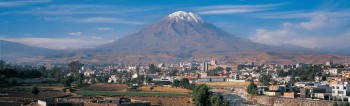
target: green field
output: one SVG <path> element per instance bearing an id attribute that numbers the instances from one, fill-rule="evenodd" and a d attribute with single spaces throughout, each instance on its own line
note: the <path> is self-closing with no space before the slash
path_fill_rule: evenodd
<path id="1" fill-rule="evenodd" d="M 122 92 L 106 91 L 79 91 L 81 92 L 76 92 L 80 95 L 97 96 L 164 96 L 168 97 L 181 96 L 185 96 L 185 94 L 173 93 L 157 92 Z"/>

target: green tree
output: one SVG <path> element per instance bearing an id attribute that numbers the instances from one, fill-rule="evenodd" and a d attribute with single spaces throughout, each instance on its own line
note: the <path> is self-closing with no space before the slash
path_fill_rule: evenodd
<path id="1" fill-rule="evenodd" d="M 91 84 L 95 84 L 96 83 L 96 79 L 95 78 L 91 78 Z"/>
<path id="2" fill-rule="evenodd" d="M 80 73 L 78 76 L 77 81 L 79 85 L 82 85 L 83 83 L 84 78 L 84 74 Z"/>
<path id="3" fill-rule="evenodd" d="M 192 95 L 194 101 L 197 106 L 208 106 L 210 105 L 210 101 L 209 99 L 211 95 L 211 92 L 210 94 L 209 89 L 207 85 L 203 84 L 200 85 L 195 88 L 193 94 L 194 92 L 193 97 Z"/>
<path id="4" fill-rule="evenodd" d="M 224 102 L 223 97 L 220 93 L 218 93 L 216 94 L 210 98 L 211 106 L 222 106 Z"/>
<path id="5" fill-rule="evenodd" d="M 180 86 L 184 88 L 188 89 L 188 88 L 190 84 L 188 78 L 182 78 L 180 81 Z"/>
<path id="6" fill-rule="evenodd" d="M 350 104 L 349 103 L 346 103 L 342 105 L 349 106 L 350 106 Z"/>
<path id="7" fill-rule="evenodd" d="M 216 68 L 217 71 L 223 71 L 225 69 L 223 68 L 219 66 L 219 67 Z"/>
<path id="8" fill-rule="evenodd" d="M 44 72 L 47 70 L 45 66 L 40 66 L 38 69 L 39 71 Z"/>
<path id="9" fill-rule="evenodd" d="M 63 84 L 67 89 L 67 87 L 71 87 L 71 83 L 73 82 L 73 77 L 69 76 L 67 77 L 63 80 Z"/>
<path id="10" fill-rule="evenodd" d="M 16 79 L 13 79 L 10 84 L 13 86 L 17 85 L 18 83 Z"/>
<path id="11" fill-rule="evenodd" d="M 233 70 L 229 67 L 226 67 L 225 70 L 229 72 Z"/>
<path id="12" fill-rule="evenodd" d="M 222 106 L 231 106 L 230 102 L 227 100 L 225 100 Z"/>
<path id="13" fill-rule="evenodd" d="M 36 86 L 33 87 L 31 92 L 36 95 L 37 94 L 40 92 L 38 88 L 39 87 L 34 87 Z"/>
<path id="14" fill-rule="evenodd" d="M 54 68 L 47 70 L 47 78 L 59 78 L 60 77 L 59 73 L 60 75 L 59 70 L 59 68 L 55 67 Z"/>
<path id="15" fill-rule="evenodd" d="M 256 94 L 257 92 L 257 86 L 254 82 L 253 79 L 248 86 L 247 89 L 247 93 L 250 94 Z"/>
<path id="16" fill-rule="evenodd" d="M 269 75 L 267 75 L 263 73 L 259 76 L 259 82 L 260 82 L 265 85 L 269 85 L 271 81 L 271 75 L 267 74 Z"/>
<path id="17" fill-rule="evenodd" d="M 4 70 L 6 67 L 6 61 L 2 60 L 0 60 L 0 71 Z"/>
<path id="18" fill-rule="evenodd" d="M 178 71 L 179 70 L 175 69 L 171 71 L 170 72 L 170 76 L 176 76 L 178 72 Z"/>
<path id="19" fill-rule="evenodd" d="M 172 86 L 175 87 L 179 87 L 180 85 L 180 81 L 176 79 L 176 80 L 173 81 Z"/>
<path id="20" fill-rule="evenodd" d="M 68 71 L 70 72 L 74 72 L 72 73 L 78 74 L 78 72 L 84 64 L 80 63 L 80 61 L 73 61 L 69 63 L 68 66 Z"/>
<path id="21" fill-rule="evenodd" d="M 156 67 L 154 64 L 151 64 L 147 67 L 149 67 L 149 73 L 152 73 L 161 72 L 161 69 Z"/>
<path id="22" fill-rule="evenodd" d="M 216 68 L 208 71 L 208 75 L 213 76 L 219 75 L 224 69 L 225 68 L 220 67 L 216 67 Z"/>
<path id="23" fill-rule="evenodd" d="M 338 106 L 338 104 L 336 103 L 334 103 L 333 106 Z"/>

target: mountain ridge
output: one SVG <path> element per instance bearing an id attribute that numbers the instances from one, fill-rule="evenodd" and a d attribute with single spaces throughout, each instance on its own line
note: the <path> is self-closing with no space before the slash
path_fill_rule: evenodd
<path id="1" fill-rule="evenodd" d="M 197 51 L 203 54 L 218 53 L 242 52 L 251 51 L 264 51 L 268 52 L 273 51 L 275 52 L 289 50 L 281 47 L 260 44 L 256 43 L 249 40 L 234 36 L 222 30 L 214 25 L 203 20 L 197 15 L 190 12 L 178 11 L 164 17 L 160 20 L 148 26 L 136 33 L 125 37 L 113 42 L 97 47 L 98 48 L 102 48 L 106 50 L 111 50 L 115 52 L 123 53 L 128 52 L 138 52 L 140 51 L 149 53 L 158 52 L 179 52 L 180 55 L 182 51 L 188 51 L 185 53 L 191 53 L 198 54 Z M 288 51 L 298 51 L 294 49 Z"/>

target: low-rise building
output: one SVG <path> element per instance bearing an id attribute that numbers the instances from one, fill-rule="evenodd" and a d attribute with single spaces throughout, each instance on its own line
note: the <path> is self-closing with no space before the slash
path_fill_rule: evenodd
<path id="1" fill-rule="evenodd" d="M 350 95 L 350 84 L 347 82 L 339 82 L 336 84 L 329 85 L 332 87 L 332 97 L 338 99 L 343 100 L 344 98 L 348 98 Z"/>
<path id="2" fill-rule="evenodd" d="M 291 98 L 295 98 L 296 97 L 296 93 L 294 92 L 284 92 L 283 95 L 284 97 Z"/>
<path id="3" fill-rule="evenodd" d="M 267 91 L 269 92 L 265 91 L 264 94 L 264 95 L 271 96 L 281 96 L 281 92 L 273 92 Z"/>

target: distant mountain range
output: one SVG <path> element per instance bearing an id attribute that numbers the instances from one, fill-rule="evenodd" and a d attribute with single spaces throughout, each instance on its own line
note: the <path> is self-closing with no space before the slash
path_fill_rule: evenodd
<path id="1" fill-rule="evenodd" d="M 6 41 L 2 40 L 0 40 L 0 56 L 8 56 L 12 57 L 23 56 L 38 55 L 42 55 L 52 53 L 59 50 L 55 50 L 42 48 L 30 46 L 24 44 L 13 42 Z"/>
<path id="2" fill-rule="evenodd" d="M 21 44 L 4 41 L 1 41 L 1 54 L 4 56 L 22 56 L 23 53 L 29 55 L 42 55 L 41 59 L 60 61 L 65 61 L 61 59 L 64 58 L 65 60 L 80 59 L 88 62 L 105 63 L 112 63 L 118 61 L 132 61 L 130 62 L 145 61 L 188 61 L 196 60 L 200 61 L 209 60 L 213 58 L 227 62 L 238 62 L 253 61 L 263 63 L 290 63 L 299 62 L 316 63 L 333 60 L 334 61 L 346 62 L 346 56 L 340 55 L 334 55 L 320 54 L 311 50 L 297 46 L 289 45 L 273 46 L 256 43 L 249 40 L 234 36 L 224 31 L 212 24 L 205 21 L 197 15 L 190 12 L 178 11 L 164 17 L 160 20 L 136 33 L 107 44 L 99 46 L 93 49 L 70 51 L 70 53 L 64 53 L 68 51 L 59 51 L 28 46 Z"/>

